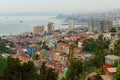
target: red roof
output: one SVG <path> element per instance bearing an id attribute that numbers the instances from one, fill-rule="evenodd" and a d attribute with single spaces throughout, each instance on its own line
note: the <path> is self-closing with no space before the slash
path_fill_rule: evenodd
<path id="1" fill-rule="evenodd" d="M 78 41 L 81 42 L 81 43 L 85 41 L 87 39 L 83 38 Z"/>
<path id="2" fill-rule="evenodd" d="M 24 53 L 19 53 L 15 54 L 12 54 L 12 57 L 17 58 L 21 58 L 19 57 L 30 59 L 30 56 L 28 54 Z"/>
<path id="3" fill-rule="evenodd" d="M 113 66 L 109 64 L 105 64 L 105 68 L 111 68 Z"/>
<path id="4" fill-rule="evenodd" d="M 75 37 L 81 37 L 83 35 L 79 34 L 76 34 Z"/>

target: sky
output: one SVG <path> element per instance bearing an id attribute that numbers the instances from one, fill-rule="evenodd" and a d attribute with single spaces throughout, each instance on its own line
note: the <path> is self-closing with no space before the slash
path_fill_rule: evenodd
<path id="1" fill-rule="evenodd" d="M 71 12 L 69 11 L 73 12 L 72 11 L 78 12 L 82 11 L 81 12 L 89 11 L 104 10 L 113 9 L 120 8 L 120 0 L 0 0 L 0 13 L 20 13 L 25 12 L 23 13 L 28 12 L 65 12 L 63 11 L 68 12 L 66 11 Z"/>

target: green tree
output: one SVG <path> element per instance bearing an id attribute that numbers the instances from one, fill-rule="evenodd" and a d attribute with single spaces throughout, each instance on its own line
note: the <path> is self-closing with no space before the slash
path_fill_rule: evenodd
<path id="1" fill-rule="evenodd" d="M 116 32 L 116 29 L 115 28 L 111 28 L 110 32 Z"/>
<path id="2" fill-rule="evenodd" d="M 68 70 L 66 74 L 66 80 L 78 80 L 82 72 L 82 62 L 78 60 L 72 58 L 69 60 L 69 64 L 70 64 L 68 68 Z"/>
<path id="3" fill-rule="evenodd" d="M 95 42 L 94 39 L 90 38 L 86 40 L 83 44 L 84 48 L 84 50 L 90 52 L 94 52 L 94 56 L 95 54 L 94 59 L 92 59 L 91 65 L 94 65 L 94 67 L 100 68 L 100 66 L 101 68 L 104 63 L 104 57 L 106 56 L 106 52 L 107 54 L 108 52 L 110 41 L 109 40 L 105 40 L 103 37 L 103 35 L 99 35 L 97 40 Z"/>
<path id="4" fill-rule="evenodd" d="M 105 61 L 105 60 L 104 56 L 105 58 L 104 53 L 102 53 L 98 51 L 99 52 L 95 52 L 97 53 L 94 58 L 93 60 L 92 58 L 92 62 L 91 62 L 94 67 L 98 68 L 102 68 L 103 65 Z"/>
<path id="5" fill-rule="evenodd" d="M 1 76 L 4 70 L 7 66 L 7 61 L 0 56 L 0 74 Z"/>
<path id="6" fill-rule="evenodd" d="M 24 63 L 21 67 L 20 74 L 21 72 L 21 80 L 39 80 L 39 75 L 37 73 L 37 69 L 34 65 L 32 61 L 31 63 L 30 60 L 28 63 Z"/>
<path id="7" fill-rule="evenodd" d="M 120 64 L 117 68 L 117 72 L 114 77 L 115 79 L 116 80 L 120 80 Z"/>
<path id="8" fill-rule="evenodd" d="M 50 50 L 50 49 L 47 45 L 43 47 L 44 49 L 49 50 Z"/>
<path id="9" fill-rule="evenodd" d="M 7 61 L 8 66 L 7 67 L 4 72 L 2 78 L 2 80 L 18 80 L 18 79 L 20 75 L 19 70 L 21 66 L 19 59 L 14 59 L 9 57 Z"/>
<path id="10" fill-rule="evenodd" d="M 110 41 L 109 40 L 105 40 L 103 37 L 103 35 L 99 35 L 98 37 L 97 44 L 97 49 L 95 50 L 103 51 L 104 51 L 104 50 L 109 48 Z"/>
<path id="11" fill-rule="evenodd" d="M 32 59 L 37 60 L 39 60 L 39 55 L 37 53 L 33 53 L 35 54 L 32 54 Z"/>
<path id="12" fill-rule="evenodd" d="M 86 40 L 85 41 L 83 44 L 85 52 L 86 51 L 91 52 L 95 52 L 95 51 L 97 47 L 97 43 L 95 42 L 93 38 L 89 38 Z"/>
<path id="13" fill-rule="evenodd" d="M 45 66 L 47 64 L 44 62 L 42 62 L 42 64 L 40 68 L 40 74 L 41 80 L 57 80 L 58 78 L 58 74 L 59 73 L 55 72 L 56 71 L 51 68 L 47 68 L 49 67 Z"/>
<path id="14" fill-rule="evenodd" d="M 98 40 L 103 40 L 103 35 L 101 33 L 98 37 Z"/>
<path id="15" fill-rule="evenodd" d="M 112 53 L 115 55 L 120 56 L 120 52 L 119 54 L 120 50 L 120 38 L 119 40 L 115 42 L 114 47 L 114 51 Z"/>
<path id="16" fill-rule="evenodd" d="M 57 43 L 61 43 L 59 42 L 66 43 L 62 40 L 58 40 Z"/>
<path id="17" fill-rule="evenodd" d="M 7 59 L 7 63 L 8 65 L 5 70 L 2 76 L 1 77 L 2 80 L 39 80 L 39 76 L 38 76 L 36 68 L 32 62 L 24 63 L 22 64 L 20 60 L 19 59 L 15 59 L 10 57 Z"/>
<path id="18" fill-rule="evenodd" d="M 48 68 L 46 73 L 45 78 L 44 80 L 57 80 L 58 78 L 58 73 L 53 70 L 52 68 Z"/>
<path id="19" fill-rule="evenodd" d="M 40 68 L 40 75 L 43 80 L 44 80 L 44 78 L 46 74 L 47 68 L 45 65 L 47 63 L 43 62 L 42 63 L 42 64 Z"/>

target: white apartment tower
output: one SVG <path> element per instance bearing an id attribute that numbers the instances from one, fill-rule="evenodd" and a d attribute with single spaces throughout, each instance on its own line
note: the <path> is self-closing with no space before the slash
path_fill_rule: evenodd
<path id="1" fill-rule="evenodd" d="M 69 30 L 75 29 L 74 28 L 74 20 L 73 19 L 69 21 L 69 27 L 68 25 Z"/>

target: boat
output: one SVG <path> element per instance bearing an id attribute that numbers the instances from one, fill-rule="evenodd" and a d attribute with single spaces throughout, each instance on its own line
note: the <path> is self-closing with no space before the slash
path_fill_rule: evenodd
<path id="1" fill-rule="evenodd" d="M 5 18 L 8 19 L 8 17 Z"/>
<path id="2" fill-rule="evenodd" d="M 18 22 L 23 23 L 23 21 L 21 20 Z"/>

